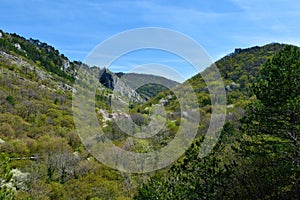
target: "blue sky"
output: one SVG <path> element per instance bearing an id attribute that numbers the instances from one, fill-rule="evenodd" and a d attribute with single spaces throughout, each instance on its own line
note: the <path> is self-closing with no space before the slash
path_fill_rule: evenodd
<path id="1" fill-rule="evenodd" d="M 16 33 L 27 38 L 31 37 L 48 43 L 56 48 L 71 60 L 84 60 L 90 51 L 97 45 L 113 35 L 130 29 L 146 27 L 161 27 L 176 30 L 190 37 L 200 44 L 214 61 L 233 51 L 237 48 L 242 48 L 276 42 L 300 45 L 300 3 L 296 0 L 204 0 L 193 1 L 161 0 L 146 1 L 142 0 L 118 1 L 112 0 L 108 1 L 104 0 L 99 1 L 93 0 L 76 0 L 72 1 L 66 0 L 2 0 L 0 8 L 0 29 L 6 32 Z M 185 79 L 198 72 L 190 66 L 175 56 L 148 51 L 149 52 L 134 53 L 117 61 L 110 69 L 114 71 L 127 71 L 135 66 L 153 62 L 157 62 L 174 67 Z"/>

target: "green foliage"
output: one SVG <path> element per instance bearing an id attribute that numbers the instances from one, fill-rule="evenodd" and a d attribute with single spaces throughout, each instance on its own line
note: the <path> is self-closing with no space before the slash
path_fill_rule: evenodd
<path id="1" fill-rule="evenodd" d="M 168 88 L 159 84 L 151 83 L 153 84 L 149 84 L 143 85 L 144 86 L 138 88 L 136 91 L 146 99 L 152 98 L 156 96 L 161 92 L 163 92 L 167 90 L 168 90 Z"/>
<path id="2" fill-rule="evenodd" d="M 238 90 L 228 92 L 231 103 L 237 102 L 241 105 L 245 105 L 245 101 L 242 96 L 255 94 L 257 99 L 252 101 L 248 106 L 241 124 L 233 118 L 228 118 L 233 122 L 225 124 L 219 143 L 211 154 L 204 158 L 200 159 L 198 157 L 200 142 L 195 142 L 182 158 L 175 163 L 166 173 L 154 175 L 140 187 L 135 199 L 299 199 L 300 192 L 299 187 L 300 175 L 299 156 L 299 130 L 300 118 L 299 114 L 300 108 L 299 104 L 300 78 L 300 51 L 298 47 L 288 46 L 282 49 L 281 45 L 273 44 L 264 49 L 257 48 L 242 50 L 223 59 L 219 63 L 230 63 L 221 66 L 221 74 L 225 72 L 223 67 L 227 65 L 226 79 L 238 82 L 241 86 Z M 204 86 L 199 75 L 189 81 L 196 89 Z M 229 68 L 233 67 L 237 68 L 241 64 L 241 66 L 249 65 L 247 69 L 249 74 L 247 78 L 243 75 L 241 69 L 236 71 Z M 253 72 L 251 67 L 256 64 L 257 70 L 261 68 L 261 73 L 258 79 L 252 79 L 250 76 L 257 76 L 257 72 Z M 241 63 L 236 65 L 236 61 L 232 62 L 227 61 L 239 58 Z M 198 96 L 200 104 L 203 98 L 203 93 Z M 252 53 L 258 56 L 247 60 Z M 252 88 L 248 83 L 256 81 Z M 260 64 L 269 58 L 265 65 Z M 199 94 L 204 90 L 198 89 Z M 201 83 L 197 87 L 196 82 Z M 273 56 L 274 51 L 278 53 Z M 241 126 L 241 130 L 236 129 Z"/>
<path id="3" fill-rule="evenodd" d="M 275 43 L 274 43 L 259 47 L 255 47 L 244 49 L 238 49 L 233 53 L 230 54 L 219 60 L 215 63 L 219 70 L 224 82 L 227 92 L 227 98 L 228 104 L 234 103 L 238 100 L 246 100 L 253 95 L 250 85 L 256 81 L 259 74 L 259 71 L 267 60 L 273 57 L 275 53 L 276 53 L 283 49 L 287 45 Z M 187 81 L 192 85 L 192 86 L 197 93 L 206 92 L 206 84 L 199 73 Z M 238 87 L 230 88 L 231 83 L 236 83 Z M 203 73 L 207 73 L 211 69 L 207 68 Z M 198 94 L 198 98 L 202 96 Z"/>
<path id="4" fill-rule="evenodd" d="M 74 82 L 75 79 L 64 71 L 61 68 L 63 64 L 63 59 L 60 55 L 58 51 L 51 46 L 47 44 L 31 38 L 28 40 L 16 34 L 9 34 L 5 33 L 0 39 L 0 50 L 8 53 L 13 52 L 24 57 L 31 60 L 36 63 L 40 66 L 44 67 L 47 71 L 51 72 L 59 76 L 69 80 L 70 82 Z M 16 67 L 16 65 L 10 65 L 10 70 L 14 70 Z M 19 44 L 22 49 L 18 49 L 15 44 Z"/>
<path id="5" fill-rule="evenodd" d="M 222 131 L 221 137 L 213 152 L 204 158 L 199 159 L 199 150 L 211 116 L 210 95 L 205 83 L 199 74 L 188 80 L 196 93 L 200 107 L 201 118 L 197 138 L 185 154 L 170 167 L 154 173 L 141 186 L 131 180 L 137 177 L 143 181 L 144 177 L 137 175 L 125 175 L 103 166 L 92 158 L 83 146 L 75 130 L 71 107 L 71 85 L 80 62 L 70 62 L 69 69 L 64 69 L 66 58 L 51 46 L 34 39 L 27 40 L 15 34 L 4 34 L 0 39 L 0 50 L 10 55 L 0 55 L 0 65 L 1 75 L 0 84 L 0 136 L 1 140 L 0 151 L 7 154 L 1 157 L 0 176 L 1 182 L 0 199 L 30 199 L 132 199 L 136 191 L 136 187 L 140 187 L 135 199 L 297 199 L 299 180 L 299 97 L 300 55 L 298 47 L 274 44 L 246 49 L 238 49 L 233 53 L 223 58 L 216 63 L 224 80 L 226 88 L 229 107 L 227 121 Z M 163 104 L 167 112 L 166 128 L 150 139 L 130 139 L 111 119 L 112 114 L 109 108 L 113 91 L 102 87 L 96 90 L 95 111 L 106 135 L 116 145 L 125 150 L 142 153 L 160 149 L 174 138 L 182 121 L 179 101 L 174 93 L 157 84 L 149 84 L 137 89 L 146 98 L 154 97 L 144 104 L 137 105 L 131 101 L 131 117 L 136 124 L 133 131 L 140 131 L 139 125 L 147 125 L 151 111 L 150 106 L 156 104 Z M 30 174 L 29 178 L 22 182 L 27 186 L 14 191 L 2 184 L 14 181 L 9 167 L 19 169 Z M 184 97 L 188 90 L 187 82 L 176 87 L 176 91 Z M 237 120 L 244 114 L 243 107 L 250 102 L 245 117 L 241 123 Z M 131 74 L 131 81 L 143 79 L 143 75 Z M 208 67 L 204 72 L 213 78 Z M 159 115 L 154 117 L 159 121 L 164 120 Z M 13 60 L 22 60 L 22 66 Z M 109 80 L 106 84 L 111 85 L 113 81 Z M 186 119 L 194 117 L 187 114 Z M 86 87 L 91 86 L 85 82 Z M 262 70 L 259 78 L 259 70 Z"/>
<path id="6" fill-rule="evenodd" d="M 226 158 L 227 149 L 225 150 L 228 140 L 234 132 L 234 128 L 231 124 L 227 123 L 223 129 L 222 140 L 215 148 L 213 153 L 202 159 L 198 158 L 202 140 L 196 140 L 181 159 L 180 159 L 169 169 L 167 173 L 158 173 L 141 186 L 135 199 L 209 199 L 220 199 L 226 197 L 223 193 L 227 190 L 227 185 L 230 169 L 227 169 L 223 166 L 228 162 L 224 159 Z"/>
<path id="7" fill-rule="evenodd" d="M 126 84 L 130 86 L 141 85 L 141 87 L 137 88 L 136 91 L 139 94 L 145 99 L 148 100 L 156 96 L 161 92 L 164 92 L 174 87 L 179 84 L 176 81 L 170 80 L 163 77 L 146 74 L 128 73 L 116 73 L 117 76 L 123 80 Z"/>
<path id="8" fill-rule="evenodd" d="M 11 105 L 15 105 L 17 102 L 17 101 L 13 96 L 9 95 L 6 97 L 6 99 Z"/>
<path id="9" fill-rule="evenodd" d="M 1 73 L 0 86 L 0 111 L 0 152 L 6 153 L 10 158 L 8 165 L 25 173 L 29 173 L 29 177 L 21 182 L 25 187 L 18 188 L 14 193 L 17 199 L 89 199 L 93 197 L 103 199 L 128 199 L 132 196 L 126 188 L 122 176 L 111 169 L 104 169 L 105 173 L 99 169 L 103 167 L 100 163 L 95 161 L 84 148 L 74 126 L 72 111 L 72 97 L 70 79 L 71 75 L 80 64 L 79 62 L 71 62 L 69 67 L 70 73 L 66 74 L 66 69 L 62 70 L 62 66 L 66 58 L 60 57 L 57 51 L 48 45 L 32 39 L 28 40 L 12 34 L 4 34 L 0 41 L 0 51 L 4 51 L 8 54 L 0 54 L 0 69 Z M 105 88 L 100 88 L 96 103 L 97 108 L 108 109 L 110 91 Z M 8 188 L 4 189 L 1 182 L 1 199 L 9 199 L 13 191 Z M 81 187 L 83 191 L 81 196 L 76 193 Z M 15 48 L 14 43 L 20 44 L 21 49 Z M 22 66 L 14 61 L 22 59 Z M 6 174 L 0 171 L 0 179 Z M 5 167 L 1 160 L 0 168 Z M 9 181 L 15 183 L 15 179 L 13 178 Z"/>
<path id="10" fill-rule="evenodd" d="M 15 199 L 15 195 L 11 187 L 10 189 L 7 185 L 10 181 L 11 180 L 13 175 L 10 168 L 9 163 L 9 158 L 3 153 L 1 153 L 0 158 L 0 196 L 0 200 L 13 200 Z"/>
<path id="11" fill-rule="evenodd" d="M 248 106 L 243 128 L 244 132 L 252 136 L 245 141 L 245 155 L 251 153 L 250 157 L 252 161 L 251 170 L 253 176 L 253 170 L 260 169 L 265 169 L 259 173 L 254 174 L 256 181 L 262 181 L 266 192 L 254 193 L 252 195 L 258 195 L 262 198 L 283 198 L 296 199 L 300 197 L 300 171 L 299 152 L 300 146 L 299 142 L 300 130 L 299 123 L 300 125 L 300 95 L 298 91 L 300 91 L 300 48 L 292 46 L 287 46 L 266 63 L 261 72 L 261 76 L 253 89 L 257 99 Z M 252 190 L 258 190 L 254 186 Z"/>

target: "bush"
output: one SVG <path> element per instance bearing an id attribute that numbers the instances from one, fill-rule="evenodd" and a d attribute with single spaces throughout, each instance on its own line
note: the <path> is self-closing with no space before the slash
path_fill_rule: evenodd
<path id="1" fill-rule="evenodd" d="M 11 105 L 15 105 L 17 102 L 15 98 L 13 96 L 9 95 L 6 97 L 6 99 Z"/>

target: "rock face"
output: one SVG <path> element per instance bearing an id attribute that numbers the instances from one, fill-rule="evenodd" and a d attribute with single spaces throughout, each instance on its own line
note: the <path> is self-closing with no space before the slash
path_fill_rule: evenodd
<path id="1" fill-rule="evenodd" d="M 102 69 L 100 73 L 101 73 L 99 80 L 101 84 L 102 84 L 108 88 L 112 90 L 114 90 L 115 84 L 114 85 L 115 80 L 117 77 L 114 78 L 111 72 L 110 72 L 105 68 L 103 69 Z"/>
<path id="2" fill-rule="evenodd" d="M 70 91 L 74 88 L 66 83 L 55 81 L 55 77 L 42 68 L 37 67 L 32 64 L 31 64 L 25 59 L 24 58 L 9 54 L 0 50 L 0 61 L 16 67 L 16 69 L 20 70 L 21 71 L 25 74 L 32 74 L 36 79 L 47 82 L 48 86 L 43 85 L 45 84 L 40 84 L 40 87 L 49 89 L 51 88 L 55 88 L 59 90 L 66 91 L 66 90 Z M 19 78 L 23 80 L 25 79 L 21 77 L 20 77 Z"/>
<path id="3" fill-rule="evenodd" d="M 234 91 L 232 90 L 237 90 L 240 86 L 241 85 L 234 82 L 232 82 L 232 83 L 226 86 L 225 88 L 227 92 Z"/>
<path id="4" fill-rule="evenodd" d="M 99 68 L 93 68 L 93 73 L 97 74 L 98 73 L 100 74 L 99 81 L 101 84 L 117 93 L 118 95 L 126 97 L 130 99 L 130 101 L 137 102 L 143 102 L 149 98 L 155 96 L 160 92 L 169 89 L 167 88 L 172 88 L 179 84 L 178 82 L 167 79 L 163 77 L 151 75 L 144 74 L 128 73 L 114 73 L 105 68 L 99 70 Z M 142 89 L 145 85 L 147 87 Z M 171 98 L 173 97 L 168 97 Z"/>
<path id="5" fill-rule="evenodd" d="M 20 45 L 21 44 L 18 43 L 14 44 L 14 47 L 18 49 L 18 50 L 22 50 Z"/>
<path id="6" fill-rule="evenodd" d="M 127 97 L 130 101 L 135 102 L 144 102 L 144 100 L 139 94 L 120 79 L 117 75 L 105 68 L 103 69 L 101 69 L 98 73 L 100 74 L 99 81 L 101 84 L 108 88 L 112 90 L 114 90 L 115 94 L 117 94 L 121 96 Z M 96 71 L 98 70 L 94 69 L 95 73 Z"/>
<path id="7" fill-rule="evenodd" d="M 116 76 L 115 75 L 113 76 L 114 80 L 114 91 L 122 96 L 128 97 L 130 101 L 135 102 L 144 102 L 144 99 L 134 90 L 125 83 L 120 79 Z"/>
<path id="8" fill-rule="evenodd" d="M 34 73 L 37 78 L 41 80 L 44 80 L 48 78 L 51 79 L 53 79 L 53 77 L 49 74 L 44 71 L 38 69 L 33 66 L 35 65 L 30 64 L 26 61 L 19 57 L 0 51 L 0 60 L 10 64 L 11 65 L 15 65 L 18 69 L 23 71 L 26 74 L 31 72 Z"/>

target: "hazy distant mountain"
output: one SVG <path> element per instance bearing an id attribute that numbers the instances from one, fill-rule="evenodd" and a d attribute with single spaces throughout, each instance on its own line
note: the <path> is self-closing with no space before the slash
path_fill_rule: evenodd
<path id="1" fill-rule="evenodd" d="M 138 87 L 137 92 L 147 99 L 155 96 L 159 93 L 172 88 L 179 84 L 178 82 L 159 76 L 145 74 L 131 73 L 126 73 L 118 72 L 120 73 L 116 73 L 116 75 L 126 82 L 129 86 L 137 88 L 137 85 L 141 85 L 141 87 Z"/>

